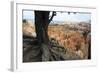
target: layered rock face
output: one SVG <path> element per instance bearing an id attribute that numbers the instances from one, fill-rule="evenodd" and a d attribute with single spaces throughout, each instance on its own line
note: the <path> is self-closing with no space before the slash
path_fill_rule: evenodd
<path id="1" fill-rule="evenodd" d="M 48 33 L 50 41 L 54 44 L 52 45 L 54 45 L 55 42 L 57 46 L 58 45 L 62 47 L 63 47 L 64 50 L 68 50 L 66 51 L 67 55 L 66 53 L 67 58 L 66 58 L 67 60 L 74 59 L 90 59 L 91 57 L 91 25 L 89 23 L 81 22 L 82 23 L 68 24 L 67 23 L 62 25 L 56 24 L 49 25 L 48 29 Z M 34 41 L 36 41 L 35 37 L 36 37 L 35 27 L 33 23 L 30 21 L 26 21 L 28 22 L 23 23 L 23 31 L 22 29 L 23 33 L 23 36 L 33 37 L 31 39 L 25 38 L 23 40 L 24 45 L 23 47 L 25 48 L 23 48 L 25 52 L 24 59 L 27 61 L 42 61 L 40 60 L 41 58 L 40 56 L 39 59 L 31 60 L 33 59 L 29 60 L 29 56 L 33 56 L 33 54 L 34 53 L 36 53 L 35 52 L 39 54 L 37 55 L 41 55 L 38 50 L 37 47 L 40 47 L 35 45 L 34 45 Z M 26 53 L 29 48 L 32 49 L 33 48 L 33 51 L 31 50 L 29 54 L 26 54 Z M 30 43 L 32 42 L 33 44 L 29 44 L 29 45 L 26 43 Z M 53 50 L 55 50 L 54 47 L 53 48 Z M 35 51 L 34 49 L 35 46 Z M 60 50 L 59 48 L 58 50 Z M 57 47 L 56 48 L 57 50 Z M 34 54 L 35 55 L 37 54 Z M 79 57 L 76 57 L 77 56 Z"/>
<path id="2" fill-rule="evenodd" d="M 23 35 L 27 36 L 36 37 L 35 28 L 34 23 L 33 25 L 32 21 L 27 20 L 29 21 L 24 22 L 22 26 Z"/>
<path id="3" fill-rule="evenodd" d="M 90 47 L 89 47 L 91 44 L 91 37 L 90 32 L 91 34 L 90 30 L 91 32 L 90 28 L 90 24 L 86 23 L 82 24 L 84 23 L 80 23 L 75 25 L 73 24 L 58 25 L 54 26 L 55 25 L 49 26 L 49 30 L 48 33 L 50 38 L 53 38 L 57 41 L 59 41 L 57 42 L 71 53 L 77 54 L 78 55 L 83 59 L 88 59 L 89 53 L 89 51 Z"/>

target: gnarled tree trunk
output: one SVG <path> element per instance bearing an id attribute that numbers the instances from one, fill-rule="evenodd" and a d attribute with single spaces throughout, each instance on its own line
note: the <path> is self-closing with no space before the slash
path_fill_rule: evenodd
<path id="1" fill-rule="evenodd" d="M 42 61 L 49 61 L 50 59 L 50 53 L 49 48 L 50 50 L 49 41 L 48 32 L 49 18 L 49 13 L 51 12 L 47 11 L 35 11 L 35 26 L 36 30 L 37 38 L 41 47 L 40 50 L 41 48 L 42 54 Z"/>

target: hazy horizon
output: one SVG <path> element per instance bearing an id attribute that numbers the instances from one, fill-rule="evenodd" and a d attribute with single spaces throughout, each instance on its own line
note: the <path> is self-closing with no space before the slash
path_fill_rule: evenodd
<path id="1" fill-rule="evenodd" d="M 57 13 L 56 17 L 55 15 L 51 23 L 62 22 L 68 22 L 66 21 L 75 22 L 86 22 L 90 20 L 91 20 L 91 13 L 82 13 L 84 12 L 80 13 L 75 13 L 77 14 L 72 13 L 68 14 L 68 12 L 57 12 Z M 23 11 L 23 19 L 30 20 L 34 23 L 34 11 L 30 11 L 26 10 L 28 11 Z M 51 16 L 51 13 L 50 14 Z"/>

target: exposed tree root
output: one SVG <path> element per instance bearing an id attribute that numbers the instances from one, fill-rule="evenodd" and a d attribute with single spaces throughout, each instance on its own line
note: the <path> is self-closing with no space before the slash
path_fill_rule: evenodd
<path id="1" fill-rule="evenodd" d="M 57 42 L 58 41 L 54 41 L 50 40 L 50 44 L 49 45 L 42 43 L 44 44 L 39 45 L 37 41 L 35 40 L 37 39 L 28 38 L 24 38 L 23 43 L 23 62 L 33 62 L 48 61 L 56 61 L 71 60 L 80 59 L 80 57 L 74 54 L 70 54 L 67 50 L 68 49 L 64 49 L 66 48 L 60 46 Z"/>

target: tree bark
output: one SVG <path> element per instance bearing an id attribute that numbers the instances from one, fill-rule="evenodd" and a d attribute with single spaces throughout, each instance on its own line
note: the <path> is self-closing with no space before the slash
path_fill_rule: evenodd
<path id="1" fill-rule="evenodd" d="M 49 19 L 49 12 L 47 11 L 35 11 L 35 24 L 36 30 L 37 38 L 40 43 L 42 42 L 43 43 L 48 43 L 49 40 L 47 32 L 48 32 L 48 27 L 49 21 L 48 23 Z"/>
<path id="2" fill-rule="evenodd" d="M 50 53 L 49 48 L 50 50 L 49 41 L 48 32 L 49 18 L 49 13 L 51 12 L 47 11 L 35 11 L 35 26 L 36 30 L 37 38 L 41 47 L 42 55 L 42 61 L 49 61 L 50 57 Z"/>

